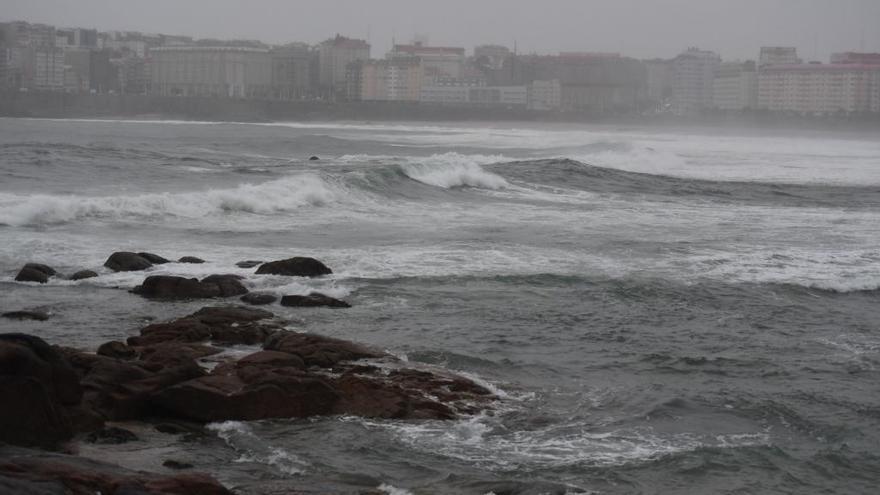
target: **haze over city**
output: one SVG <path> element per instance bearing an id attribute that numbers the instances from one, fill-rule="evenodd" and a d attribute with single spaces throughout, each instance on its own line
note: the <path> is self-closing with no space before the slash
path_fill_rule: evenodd
<path id="1" fill-rule="evenodd" d="M 551 0 L 544 2 L 497 0 L 470 1 L 458 0 L 430 1 L 385 0 L 371 1 L 339 0 L 257 0 L 248 2 L 219 0 L 0 0 L 0 13 L 4 20 L 24 20 L 64 26 L 96 28 L 100 30 L 133 30 L 187 35 L 199 38 L 235 38 L 256 39 L 270 43 L 297 41 L 317 43 L 336 33 L 367 39 L 373 46 L 373 56 L 380 56 L 391 47 L 392 39 L 406 43 L 416 35 L 426 35 L 432 44 L 470 47 L 487 43 L 516 44 L 521 53 L 555 53 L 561 51 L 596 51 L 617 52 L 637 58 L 671 57 L 690 45 L 719 52 L 727 59 L 753 59 L 761 46 L 796 46 L 805 59 L 827 60 L 831 53 L 847 51 L 880 51 L 880 2 L 865 0 L 677 0 L 655 1 L 631 0 Z"/>

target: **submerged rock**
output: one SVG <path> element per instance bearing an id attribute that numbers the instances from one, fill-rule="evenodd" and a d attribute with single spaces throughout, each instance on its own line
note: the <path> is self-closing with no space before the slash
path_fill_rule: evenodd
<path id="1" fill-rule="evenodd" d="M 159 275 L 147 277 L 141 285 L 134 288 L 131 292 L 148 298 L 169 299 L 191 299 L 225 297 L 230 297 L 247 293 L 248 291 L 239 281 L 236 275 L 213 275 L 200 280 L 194 278 L 190 279 L 176 276 Z"/>
<path id="2" fill-rule="evenodd" d="M 190 463 L 169 459 L 167 460 L 163 461 L 162 465 L 170 469 L 179 470 L 190 469 L 194 467 L 194 465 Z"/>
<path id="3" fill-rule="evenodd" d="M 49 320 L 49 315 L 46 313 L 41 311 L 25 310 L 6 312 L 2 314 L 3 317 L 11 319 L 25 320 L 44 321 Z"/>
<path id="4" fill-rule="evenodd" d="M 123 271 L 141 271 L 149 268 L 153 266 L 151 262 L 138 254 L 131 252 L 115 252 L 108 258 L 104 264 L 104 266 L 116 272 Z"/>
<path id="5" fill-rule="evenodd" d="M 99 444 L 121 444 L 140 440 L 132 431 L 117 427 L 106 427 L 93 432 L 87 435 L 86 440 L 88 443 Z"/>
<path id="6" fill-rule="evenodd" d="M 71 280 L 78 281 L 76 280 L 81 280 L 90 278 L 94 278 L 99 276 L 95 271 L 89 270 L 80 270 L 75 273 L 71 276 Z"/>
<path id="7" fill-rule="evenodd" d="M 191 256 L 183 256 L 185 257 L 181 257 L 178 261 L 179 263 L 200 264 L 205 263 L 205 261 L 199 258 Z"/>
<path id="8" fill-rule="evenodd" d="M 333 298 L 320 293 L 313 292 L 308 295 L 291 295 L 283 296 L 280 302 L 281 306 L 294 307 L 321 307 L 344 308 L 351 308 L 350 304 L 344 301 Z"/>
<path id="9" fill-rule="evenodd" d="M 240 268 L 252 268 L 259 265 L 263 263 L 263 261 L 251 260 L 247 260 L 245 261 L 241 261 L 236 263 L 236 266 Z"/>
<path id="10" fill-rule="evenodd" d="M 312 156 L 308 159 L 311 161 L 317 161 L 321 159 L 317 156 Z"/>

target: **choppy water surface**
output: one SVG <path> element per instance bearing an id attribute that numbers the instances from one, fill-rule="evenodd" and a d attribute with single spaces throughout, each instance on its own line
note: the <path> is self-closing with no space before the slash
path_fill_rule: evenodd
<path id="1" fill-rule="evenodd" d="M 496 411 L 454 422 L 404 422 L 341 418 L 213 424 L 204 435 L 180 439 L 134 424 L 143 441 L 116 447 L 83 447 L 83 454 L 160 472 L 163 458 L 186 460 L 244 493 L 280 493 L 304 487 L 351 492 L 373 488 L 389 494 L 690 493 L 875 493 L 880 481 L 880 246 L 880 143 L 875 136 L 758 134 L 525 125 L 223 124 L 170 122 L 5 120 L 0 121 L 0 310 L 45 307 L 54 315 L 47 323 L 0 322 L 0 331 L 29 331 L 53 342 L 88 347 L 133 333 L 149 319 L 185 315 L 202 304 L 149 302 L 127 293 L 145 274 L 113 274 L 102 268 L 98 279 L 38 286 L 11 281 L 25 261 L 45 262 L 65 272 L 100 266 L 112 250 L 153 251 L 170 258 L 193 254 L 209 261 L 203 265 L 162 265 L 151 273 L 246 275 L 249 287 L 289 294 L 318 290 L 354 303 L 347 311 L 271 309 L 295 319 L 302 329 L 373 344 L 422 365 L 450 368 L 485 382 L 503 398 Z M 278 259 L 296 255 L 318 256 L 337 273 L 319 281 L 257 275 L 233 265 L 243 259 Z"/>

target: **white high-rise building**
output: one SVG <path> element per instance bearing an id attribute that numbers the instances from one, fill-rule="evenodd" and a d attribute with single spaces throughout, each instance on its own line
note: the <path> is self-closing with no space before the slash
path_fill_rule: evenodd
<path id="1" fill-rule="evenodd" d="M 672 63 L 673 67 L 673 103 L 676 112 L 682 114 L 698 111 L 712 106 L 713 92 L 713 86 L 716 70 L 721 61 L 720 56 L 714 52 L 690 48 L 675 58 Z"/>
<path id="2" fill-rule="evenodd" d="M 770 66 L 761 69 L 759 76 L 759 89 L 758 108 L 774 111 L 785 111 L 803 114 L 826 114 L 840 112 L 880 112 L 880 64 L 799 64 Z"/>
<path id="3" fill-rule="evenodd" d="M 365 40 L 352 39 L 338 35 L 318 45 L 318 74 L 319 83 L 334 96 L 344 90 L 346 85 L 346 74 L 350 63 L 369 60 L 370 56 L 370 46 Z"/>

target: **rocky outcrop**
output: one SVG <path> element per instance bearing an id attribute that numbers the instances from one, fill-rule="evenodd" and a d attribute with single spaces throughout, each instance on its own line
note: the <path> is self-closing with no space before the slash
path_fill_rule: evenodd
<path id="1" fill-rule="evenodd" d="M 278 298 L 274 295 L 269 293 L 253 293 L 253 292 L 245 295 L 240 298 L 241 301 L 251 305 L 267 305 L 276 302 Z"/>
<path id="2" fill-rule="evenodd" d="M 95 271 L 89 270 L 81 270 L 74 273 L 70 278 L 70 279 L 74 281 L 92 278 L 98 277 L 98 275 Z"/>
<path id="3" fill-rule="evenodd" d="M 191 256 L 183 256 L 185 257 L 181 257 L 178 261 L 179 263 L 200 264 L 205 263 L 205 261 L 199 258 Z"/>
<path id="4" fill-rule="evenodd" d="M 236 275 L 212 275 L 201 280 L 167 275 L 148 276 L 141 285 L 134 288 L 131 292 L 148 298 L 165 299 L 192 299 L 226 297 L 245 294 L 249 291 L 243 286 Z"/>
<path id="5" fill-rule="evenodd" d="M 252 307 L 206 307 L 188 316 L 171 321 L 149 325 L 126 342 L 107 342 L 94 354 L 50 346 L 38 338 L 17 334 L 0 335 L 0 392 L 16 399 L 0 410 L 0 441 L 23 445 L 53 446 L 79 432 L 95 432 L 102 422 L 159 418 L 200 422 L 293 418 L 339 414 L 402 419 L 446 419 L 482 410 L 493 398 L 489 391 L 467 379 L 443 372 L 412 369 L 387 353 L 353 342 L 313 334 L 288 331 L 272 313 Z M 238 358 L 233 354 L 223 353 L 222 345 L 262 345 L 263 349 Z M 103 430 L 93 434 L 95 441 L 126 440 L 128 436 L 114 430 Z"/>
<path id="6" fill-rule="evenodd" d="M 170 262 L 170 260 L 156 254 L 147 252 L 139 252 L 138 255 L 143 258 L 155 265 L 161 264 L 165 264 Z"/>
<path id="7" fill-rule="evenodd" d="M 56 271 L 47 265 L 35 263 L 26 263 L 18 273 L 15 278 L 16 281 L 23 282 L 28 282 L 47 283 L 49 278 L 56 275 Z"/>
<path id="8" fill-rule="evenodd" d="M 343 308 L 349 308 L 352 306 L 344 301 L 330 297 L 320 293 L 313 292 L 307 295 L 291 295 L 283 296 L 280 302 L 281 306 L 294 307 L 320 307 Z"/>
<path id="9" fill-rule="evenodd" d="M 0 492 L 12 494 L 47 495 L 94 495 L 98 493 L 105 495 L 232 495 L 229 491 L 212 478 L 204 474 L 190 473 L 170 476 L 130 471 L 117 466 L 74 456 L 35 451 L 11 447 L 0 447 Z"/>
<path id="10" fill-rule="evenodd" d="M 53 447 L 72 436 L 74 426 L 66 407 L 79 405 L 83 393 L 77 374 L 64 357 L 40 338 L 23 334 L 0 334 L 0 397 L 6 398 L 0 410 L 0 442 L 26 446 Z"/>
<path id="11" fill-rule="evenodd" d="M 49 315 L 43 311 L 27 310 L 21 310 L 17 311 L 12 311 L 3 313 L 2 316 L 3 317 L 11 319 L 24 320 L 45 321 L 49 319 Z"/>
<path id="12" fill-rule="evenodd" d="M 108 258 L 104 264 L 104 266 L 116 272 L 123 271 L 141 271 L 151 267 L 154 265 L 150 261 L 137 253 L 129 252 L 115 252 Z"/>
<path id="13" fill-rule="evenodd" d="M 307 257 L 296 257 L 288 259 L 263 263 L 257 270 L 255 274 L 267 274 L 293 276 L 311 277 L 315 277 L 332 274 L 332 270 L 321 262 L 313 258 Z"/>

